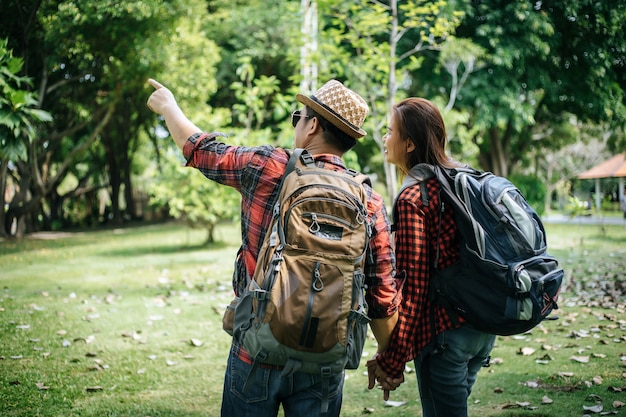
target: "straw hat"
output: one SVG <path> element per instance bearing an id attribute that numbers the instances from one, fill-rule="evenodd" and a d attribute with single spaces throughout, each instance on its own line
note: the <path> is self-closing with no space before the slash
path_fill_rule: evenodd
<path id="1" fill-rule="evenodd" d="M 353 91 L 344 86 L 342 83 L 336 80 L 331 80 L 326 83 L 313 94 L 307 97 L 301 94 L 296 95 L 297 100 L 312 109 L 345 133 L 354 138 L 360 138 L 368 134 L 361 127 L 369 111 L 367 104 L 363 98 Z"/>

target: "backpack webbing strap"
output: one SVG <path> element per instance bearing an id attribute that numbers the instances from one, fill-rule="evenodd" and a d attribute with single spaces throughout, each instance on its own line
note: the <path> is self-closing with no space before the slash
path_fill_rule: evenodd
<path id="1" fill-rule="evenodd" d="M 296 148 L 292 152 L 284 173 L 277 190 L 278 198 L 274 210 L 274 215 L 278 216 L 278 225 L 277 229 L 280 245 L 284 247 L 285 240 L 283 220 L 280 215 L 280 195 L 285 179 L 295 168 L 300 158 L 305 165 L 309 165 L 313 163 L 313 158 L 304 148 Z M 281 248 L 276 252 L 280 252 Z"/>
<path id="2" fill-rule="evenodd" d="M 260 350 L 257 355 L 253 358 L 253 362 L 251 367 L 246 378 L 246 380 L 243 387 L 243 392 L 245 392 L 249 386 L 251 379 L 252 376 L 256 371 L 259 365 L 268 357 L 268 353 L 264 350 Z"/>
<path id="3" fill-rule="evenodd" d="M 324 414 L 328 412 L 329 404 L 329 382 L 332 372 L 331 367 L 321 367 L 322 383 L 322 388 L 321 409 L 321 413 Z"/>
<path id="4" fill-rule="evenodd" d="M 419 184 L 422 202 L 424 206 L 429 206 L 429 200 L 426 180 L 435 177 L 434 167 L 426 164 L 418 164 L 411 169 L 404 180 L 393 204 L 392 215 L 393 224 L 391 226 L 391 232 L 397 231 L 397 227 L 396 223 L 397 219 L 397 215 L 396 202 L 401 193 L 407 188 L 414 185 Z"/>
<path id="5" fill-rule="evenodd" d="M 447 311 L 450 319 L 454 326 L 458 326 L 459 322 L 456 311 L 452 307 L 448 300 L 444 297 L 440 296 L 441 290 L 441 279 L 439 276 L 440 272 L 438 265 L 440 254 L 440 249 L 442 222 L 442 216 L 445 209 L 445 203 L 442 198 L 442 187 L 449 185 L 442 183 L 442 178 L 438 178 L 440 185 L 439 193 L 440 207 L 438 215 L 438 228 L 436 242 L 435 258 L 432 265 L 435 272 L 431 278 L 430 288 L 429 292 L 431 301 L 431 326 L 434 340 L 436 336 L 435 310 L 435 304 L 438 303 Z"/>
<path id="6" fill-rule="evenodd" d="M 291 376 L 294 374 L 299 371 L 299 370 L 302 366 L 302 361 L 291 358 L 288 358 L 288 359 L 281 373 L 281 377 L 284 377 Z"/>

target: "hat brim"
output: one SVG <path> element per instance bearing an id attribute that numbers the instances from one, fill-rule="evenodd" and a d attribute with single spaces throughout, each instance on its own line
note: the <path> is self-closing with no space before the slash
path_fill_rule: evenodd
<path id="1" fill-rule="evenodd" d="M 342 131 L 351 137 L 358 139 L 364 137 L 367 133 L 367 132 L 347 121 L 342 117 L 327 106 L 315 99 L 315 96 L 306 96 L 302 94 L 297 94 L 296 99 L 303 104 L 310 107 L 312 109 Z"/>

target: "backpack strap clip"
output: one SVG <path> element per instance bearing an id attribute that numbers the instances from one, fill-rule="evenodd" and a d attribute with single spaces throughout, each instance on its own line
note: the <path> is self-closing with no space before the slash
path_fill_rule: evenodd
<path id="1" fill-rule="evenodd" d="M 306 150 L 302 150 L 300 157 L 300 159 L 304 165 L 309 166 L 313 166 L 315 161 L 313 156 L 307 151 Z"/>

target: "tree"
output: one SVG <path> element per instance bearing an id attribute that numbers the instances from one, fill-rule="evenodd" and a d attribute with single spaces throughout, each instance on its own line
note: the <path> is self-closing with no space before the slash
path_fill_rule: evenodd
<path id="1" fill-rule="evenodd" d="M 346 78 L 348 84 L 364 94 L 370 108 L 366 131 L 371 132 L 379 156 L 384 155 L 383 132 L 393 105 L 400 96 L 400 91 L 406 91 L 412 82 L 409 74 L 419 68 L 425 52 L 438 50 L 454 30 L 459 21 L 460 15 L 449 7 L 446 1 L 429 1 L 419 0 L 403 1 L 391 0 L 385 3 L 374 0 L 363 0 L 352 2 L 341 2 L 333 0 L 319 1 L 320 12 L 331 17 L 324 24 L 323 31 L 326 41 L 321 50 L 320 58 L 324 72 Z M 392 201 L 396 188 L 395 168 L 383 160 L 388 196 Z"/>
<path id="2" fill-rule="evenodd" d="M 7 219 L 5 208 L 5 199 L 8 182 L 8 173 L 10 168 L 15 169 L 15 164 L 19 161 L 26 164 L 28 151 L 37 133 L 37 124 L 41 122 L 49 122 L 51 118 L 50 114 L 38 108 L 37 94 L 23 88 L 32 85 L 32 80 L 27 77 L 20 76 L 24 63 L 23 59 L 13 56 L 13 51 L 8 49 L 8 39 L 0 39 L 0 237 L 6 237 L 12 226 L 13 219 L 10 215 Z"/>
<path id="3" fill-rule="evenodd" d="M 114 220 L 120 222 L 122 217 L 121 202 L 125 200 L 128 216 L 133 217 L 132 190 L 133 155 L 141 146 L 142 130 L 153 123 L 153 116 L 145 106 L 147 90 L 145 82 L 148 76 L 157 76 L 174 45 L 167 41 L 177 38 L 168 31 L 183 25 L 178 19 L 192 17 L 197 21 L 207 9 L 204 1 L 173 1 L 166 4 L 158 0 L 125 2 L 84 0 L 64 1 L 9 0 L 3 7 L 0 35 L 9 35 L 9 41 L 24 59 L 24 73 L 30 74 L 39 95 L 39 106 L 54 115 L 53 121 L 39 133 L 28 150 L 28 164 L 17 164 L 13 174 L 22 192 L 15 195 L 9 209 L 9 215 L 29 221 L 26 230 L 49 228 L 55 223 L 66 222 L 63 206 L 70 200 L 83 199 L 88 202 L 98 189 L 111 185 Z M 60 184 L 75 184 L 69 190 Z M 202 57 L 195 51 L 197 61 Z"/>
<path id="4" fill-rule="evenodd" d="M 562 4 L 532 3 L 520 0 L 505 2 L 498 0 L 483 0 L 467 3 L 466 16 L 456 33 L 458 37 L 466 38 L 481 46 L 485 51 L 483 67 L 470 78 L 456 103 L 458 108 L 472 115 L 466 124 L 474 133 L 473 139 L 479 149 L 479 160 L 481 167 L 506 176 L 515 170 L 524 171 L 539 154 L 577 140 L 576 136 L 554 135 L 554 128 L 567 122 L 572 115 L 584 122 L 608 122 L 615 125 L 623 125 L 625 118 L 625 81 L 624 74 L 626 42 L 621 29 L 626 14 L 625 1 L 621 0 L 608 4 L 585 0 L 570 1 Z"/>
<path id="5" fill-rule="evenodd" d="M 220 221 L 234 219 L 238 213 L 239 195 L 232 189 L 207 180 L 199 171 L 182 166 L 179 151 L 172 149 L 164 154 L 163 162 L 154 173 L 156 181 L 152 182 L 149 191 L 151 196 L 150 203 L 156 207 L 166 207 L 173 218 L 184 220 L 191 228 L 203 228 L 207 231 L 206 243 L 211 243 L 215 241 L 214 231 L 216 226 Z"/>

